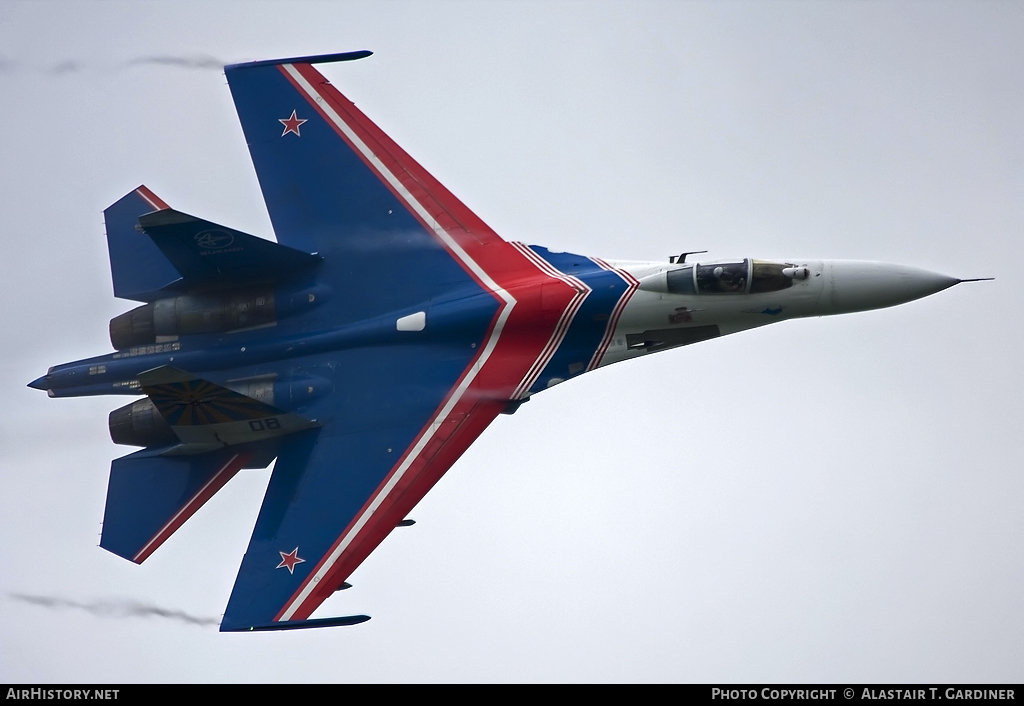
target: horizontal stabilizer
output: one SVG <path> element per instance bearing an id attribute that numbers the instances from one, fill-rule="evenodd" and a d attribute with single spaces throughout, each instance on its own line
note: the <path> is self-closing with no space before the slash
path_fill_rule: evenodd
<path id="1" fill-rule="evenodd" d="M 327 618 L 287 621 L 244 627 L 221 628 L 221 632 L 264 631 L 271 631 L 290 630 L 323 627 L 356 625 L 370 620 L 370 616 L 364 615 L 352 615 Z"/>
<path id="2" fill-rule="evenodd" d="M 222 450 L 202 455 L 179 457 L 153 457 L 144 451 L 116 459 L 112 462 L 100 546 L 119 556 L 141 564 L 189 518 L 242 468 L 248 458 L 246 453 L 235 450 Z"/>
<path id="3" fill-rule="evenodd" d="M 200 453 L 221 447 L 267 440 L 319 426 L 315 421 L 288 412 L 170 366 L 163 366 L 139 374 L 138 378 L 143 391 L 149 396 L 160 415 L 166 420 L 183 445 L 169 450 L 164 455 Z"/>
<path id="4" fill-rule="evenodd" d="M 147 302 L 160 298 L 159 291 L 181 279 L 181 275 L 150 238 L 141 231 L 138 222 L 139 216 L 170 207 L 145 186 L 140 186 L 104 210 L 104 215 L 114 294 L 119 298 Z"/>
<path id="5" fill-rule="evenodd" d="M 181 276 L 187 286 L 202 286 L 272 281 L 279 281 L 318 264 L 322 258 L 302 251 L 260 238 L 168 208 L 141 216 L 138 220 L 141 227 Z"/>

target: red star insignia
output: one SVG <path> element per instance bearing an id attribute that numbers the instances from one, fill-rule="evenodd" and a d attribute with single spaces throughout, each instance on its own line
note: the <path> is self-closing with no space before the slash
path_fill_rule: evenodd
<path id="1" fill-rule="evenodd" d="M 293 132 L 296 136 L 300 136 L 300 126 L 308 120 L 304 119 L 300 119 L 297 117 L 296 110 L 293 111 L 290 117 L 285 119 L 279 119 L 279 122 L 283 124 L 284 128 L 281 137 Z"/>
<path id="2" fill-rule="evenodd" d="M 297 556 L 298 549 L 297 547 L 288 553 L 282 551 L 278 551 L 281 556 L 281 563 L 275 568 L 287 568 L 290 574 L 294 574 L 294 567 L 299 563 L 304 563 L 305 560 Z"/>

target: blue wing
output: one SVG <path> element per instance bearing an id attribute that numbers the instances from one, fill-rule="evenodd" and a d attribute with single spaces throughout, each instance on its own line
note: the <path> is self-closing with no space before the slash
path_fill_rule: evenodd
<path id="1" fill-rule="evenodd" d="M 285 439 L 222 624 L 222 630 L 266 629 L 305 620 L 372 551 L 500 412 L 527 390 L 564 334 L 564 318 L 579 294 L 562 279 L 552 277 L 522 248 L 506 243 L 348 101 L 305 60 L 227 66 L 226 74 L 279 243 L 324 256 L 317 280 L 344 294 L 319 310 L 336 325 L 391 315 L 390 344 L 344 351 L 322 358 L 334 373 L 334 393 L 315 416 L 324 426 Z"/>
<path id="2" fill-rule="evenodd" d="M 394 349 L 379 348 L 351 351 L 331 357 L 339 373 L 334 386 L 346 392 L 332 395 L 318 413 L 324 427 L 289 436 L 283 442 L 248 549 L 243 560 L 222 625 L 222 630 L 239 630 L 308 618 L 312 611 L 337 588 L 404 517 L 504 407 L 506 401 L 479 394 L 466 378 L 467 360 L 441 348 L 413 345 Z"/>
<path id="3" fill-rule="evenodd" d="M 316 252 L 325 259 L 317 271 L 317 281 L 345 295 L 333 298 L 319 313 L 334 324 L 364 320 L 464 290 L 462 295 L 486 293 L 499 305 L 502 299 L 493 293 L 504 279 L 531 269 L 513 249 L 401 149 L 310 65 L 285 61 L 232 65 L 225 71 L 278 242 L 304 252 Z"/>

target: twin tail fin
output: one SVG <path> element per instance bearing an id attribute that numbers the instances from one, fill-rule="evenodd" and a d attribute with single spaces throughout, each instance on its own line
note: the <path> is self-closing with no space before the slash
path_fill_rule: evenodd
<path id="1" fill-rule="evenodd" d="M 217 288 L 284 280 L 321 262 L 320 257 L 174 210 L 145 186 L 140 186 L 104 210 L 114 295 L 119 298 L 146 302 L 177 295 L 189 290 Z"/>

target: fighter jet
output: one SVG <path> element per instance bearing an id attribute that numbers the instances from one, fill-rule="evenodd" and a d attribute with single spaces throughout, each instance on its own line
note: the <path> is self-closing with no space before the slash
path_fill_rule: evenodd
<path id="1" fill-rule="evenodd" d="M 366 117 L 313 67 L 317 64 L 364 58 L 370 51 L 233 64 L 224 69 L 276 236 L 275 243 L 174 209 L 143 185 L 104 210 L 114 296 L 142 304 L 110 321 L 111 353 L 53 367 L 30 385 L 55 397 L 113 394 L 140 397 L 109 413 L 112 442 L 142 448 L 112 461 L 100 547 L 141 564 L 241 469 L 276 465 L 221 623 L 221 631 L 276 630 L 360 623 L 368 616 L 310 617 L 395 527 L 411 524 L 406 516 L 488 425 L 549 388 L 601 367 L 789 319 L 839 314 L 892 306 L 940 292 L 964 280 L 898 264 L 825 260 L 739 258 L 703 262 L 690 251 L 658 263 L 601 259 L 503 240 Z"/>

